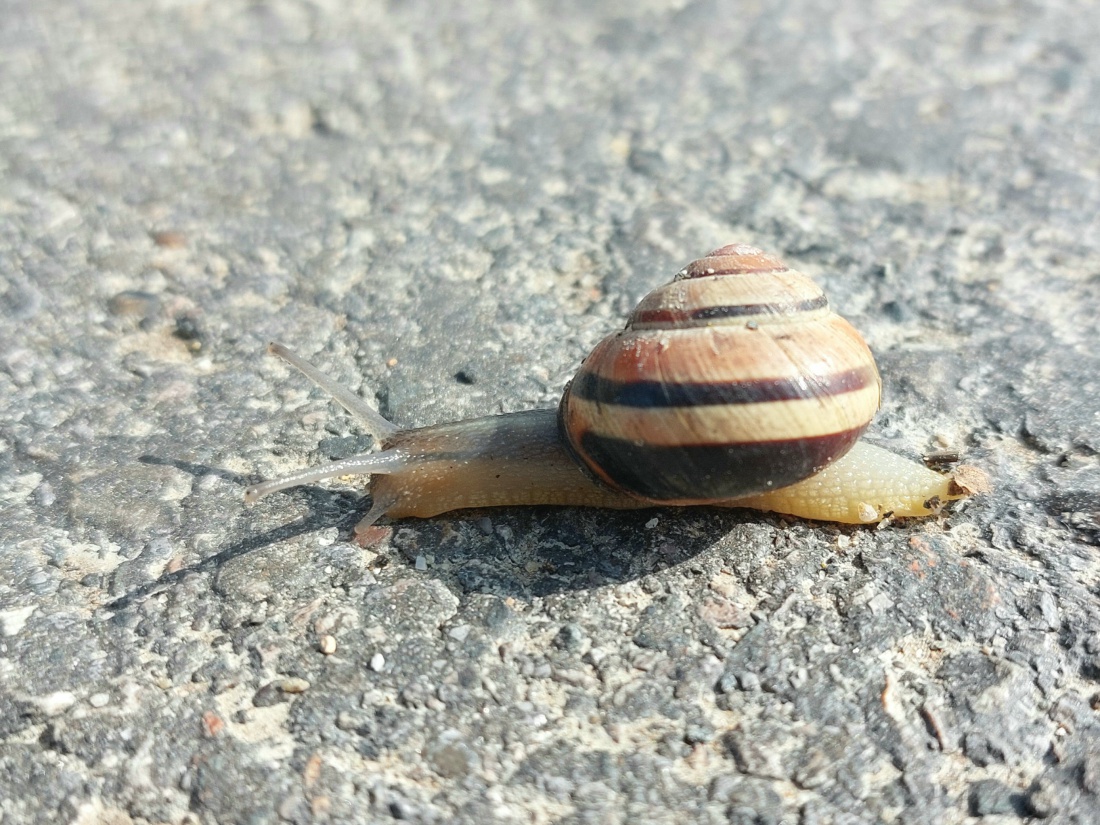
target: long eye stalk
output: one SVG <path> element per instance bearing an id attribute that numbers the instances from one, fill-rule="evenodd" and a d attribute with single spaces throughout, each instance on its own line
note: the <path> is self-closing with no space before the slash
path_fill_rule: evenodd
<path id="1" fill-rule="evenodd" d="M 394 449 L 372 454 L 362 454 L 319 467 L 311 468 L 284 477 L 263 482 L 249 487 L 244 493 L 245 502 L 252 503 L 272 493 L 304 484 L 345 475 L 362 474 L 388 474 L 398 472 L 408 467 L 408 460 L 403 451 Z"/>
<path id="2" fill-rule="evenodd" d="M 398 428 L 384 418 L 375 410 L 367 405 L 363 399 L 357 396 L 283 345 L 272 341 L 268 346 L 268 352 L 277 356 L 293 366 L 330 395 L 347 410 L 360 418 L 366 423 L 368 432 L 375 440 L 380 442 L 396 433 Z"/>

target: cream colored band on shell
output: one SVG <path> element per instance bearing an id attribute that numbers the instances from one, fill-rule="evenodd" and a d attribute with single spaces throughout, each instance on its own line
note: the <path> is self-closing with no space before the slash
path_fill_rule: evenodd
<path id="1" fill-rule="evenodd" d="M 596 402 L 574 397 L 569 400 L 570 416 L 589 422 L 591 431 L 601 436 L 618 438 L 661 446 L 766 442 L 829 435 L 863 426 L 874 415 L 879 403 L 879 388 L 876 384 L 851 392 L 827 397 L 755 403 L 742 405 L 714 405 L 662 408 L 636 408 Z"/>

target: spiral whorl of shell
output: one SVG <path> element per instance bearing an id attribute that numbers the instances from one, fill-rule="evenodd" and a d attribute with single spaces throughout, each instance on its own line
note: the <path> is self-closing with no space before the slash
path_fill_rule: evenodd
<path id="1" fill-rule="evenodd" d="M 867 427 L 879 405 L 880 379 L 871 354 L 859 333 L 829 309 L 826 297 L 813 281 L 760 250 L 744 245 L 728 245 L 691 264 L 642 300 L 624 329 L 599 343 L 564 393 L 558 415 L 564 441 L 592 477 L 609 487 L 648 500 L 673 503 L 722 501 L 777 489 L 810 476 L 845 453 Z"/>

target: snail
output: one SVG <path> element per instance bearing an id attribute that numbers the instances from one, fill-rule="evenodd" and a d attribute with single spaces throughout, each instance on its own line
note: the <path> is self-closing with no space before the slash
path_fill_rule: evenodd
<path id="1" fill-rule="evenodd" d="M 868 524 L 892 516 L 919 516 L 937 513 L 943 503 L 969 494 L 953 479 L 859 439 L 879 407 L 881 382 L 872 354 L 857 330 L 830 309 L 824 293 L 812 280 L 755 247 L 733 243 L 692 263 L 641 301 L 623 330 L 600 341 L 566 387 L 558 409 L 531 410 L 406 430 L 399 429 L 355 395 L 279 343 L 268 350 L 290 363 L 361 420 L 382 449 L 249 487 L 244 495 L 248 503 L 288 487 L 349 474 L 369 474 L 372 507 L 355 529 L 358 534 L 381 518 L 429 517 L 460 508 L 544 504 L 628 509 L 667 505 L 713 505 L 747 507 L 825 521 Z"/>

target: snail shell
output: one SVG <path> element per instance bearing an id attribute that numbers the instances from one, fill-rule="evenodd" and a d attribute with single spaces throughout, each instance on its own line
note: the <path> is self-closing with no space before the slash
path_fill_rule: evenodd
<path id="1" fill-rule="evenodd" d="M 830 310 L 825 294 L 812 280 L 750 245 L 728 245 L 681 269 L 674 280 L 648 294 L 634 311 L 624 329 L 599 343 L 566 389 L 559 408 L 562 437 L 571 453 L 591 476 L 608 488 L 650 501 L 681 504 L 717 502 L 767 492 L 810 477 L 845 453 L 866 429 L 879 405 L 881 382 L 871 353 L 856 329 Z"/>

